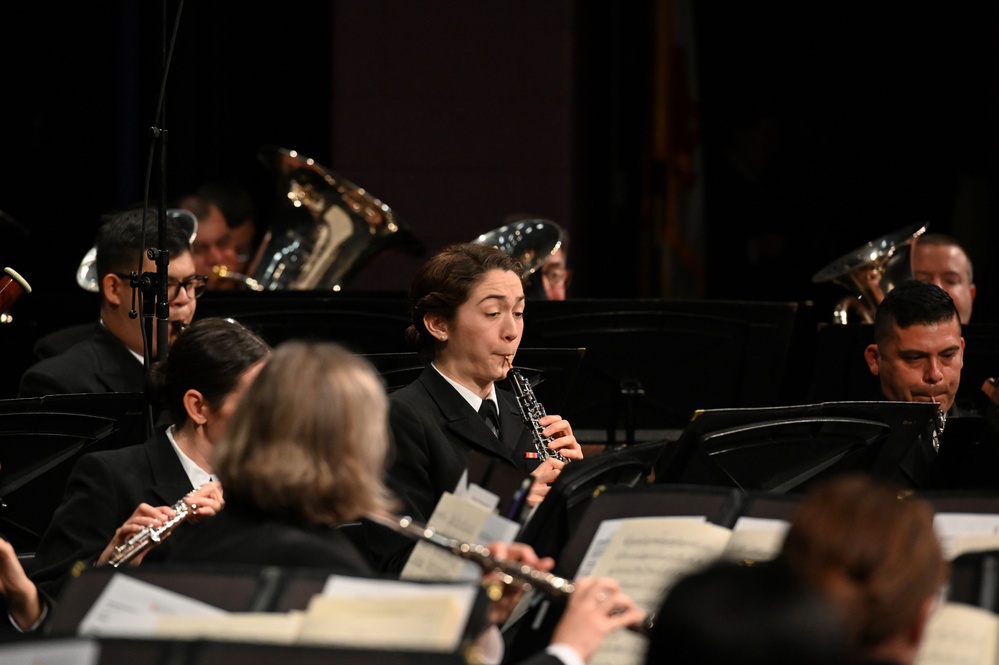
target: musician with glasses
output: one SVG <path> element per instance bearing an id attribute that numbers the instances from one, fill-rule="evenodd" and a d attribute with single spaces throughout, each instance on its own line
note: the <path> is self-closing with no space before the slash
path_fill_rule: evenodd
<path id="1" fill-rule="evenodd" d="M 525 298 L 518 261 L 497 248 L 476 244 L 457 244 L 444 249 L 429 260 L 416 274 L 409 293 L 413 324 L 406 331 L 407 339 L 429 363 L 414 382 L 390 395 L 390 421 L 396 451 L 386 479 L 390 487 L 403 503 L 407 514 L 419 521 L 426 521 L 444 492 L 454 492 L 466 469 L 472 450 L 497 463 L 535 477 L 526 502 L 533 507 L 542 500 L 565 464 L 551 457 L 540 463 L 531 431 L 524 424 L 515 398 L 506 390 L 496 390 L 495 382 L 505 379 L 520 343 L 524 325 Z M 557 415 L 548 415 L 539 421 L 545 436 L 554 438 L 550 446 L 570 461 L 584 456 L 568 422 Z M 407 547 L 372 528 L 368 532 L 370 550 L 378 553 L 376 565 L 386 570 L 400 569 Z"/>
<path id="2" fill-rule="evenodd" d="M 146 253 L 147 249 L 159 246 L 157 214 L 149 210 L 143 237 L 143 211 L 131 210 L 113 216 L 99 229 L 96 244 L 96 265 L 100 295 L 100 320 L 89 337 L 60 354 L 38 362 L 27 370 L 21 380 L 19 397 L 33 397 L 54 394 L 119 392 L 143 392 L 144 381 L 142 316 L 132 319 L 129 315 L 133 308 L 133 289 L 130 283 L 130 273 L 136 269 L 141 251 L 143 258 L 142 272 L 156 272 L 156 266 Z M 169 327 L 171 344 L 179 331 L 190 324 L 194 316 L 197 298 L 204 292 L 207 276 L 196 274 L 187 232 L 171 219 L 167 225 L 166 249 L 170 251 L 168 270 Z M 142 313 L 137 298 L 134 303 L 135 311 Z M 155 328 L 152 343 L 155 354 Z"/>

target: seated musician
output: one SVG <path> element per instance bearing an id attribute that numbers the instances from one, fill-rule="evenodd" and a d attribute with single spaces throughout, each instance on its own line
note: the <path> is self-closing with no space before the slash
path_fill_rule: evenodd
<path id="1" fill-rule="evenodd" d="M 154 364 L 149 377 L 150 390 L 170 413 L 174 425 L 157 431 L 142 445 L 87 454 L 79 459 L 68 481 L 63 500 L 44 533 L 31 568 L 32 580 L 54 593 L 76 562 L 105 564 L 115 548 L 146 527 L 157 525 L 175 516 L 170 506 L 183 499 L 188 505 L 196 506 L 196 518 L 212 516 L 223 504 L 209 453 L 225 429 L 241 394 L 253 380 L 269 354 L 269 346 L 245 327 L 228 319 L 201 319 L 180 334 L 165 362 Z M 137 564 L 142 560 L 142 554 L 132 561 Z"/>
<path id="2" fill-rule="evenodd" d="M 29 368 L 22 377 L 18 396 L 29 397 L 70 393 L 143 392 L 145 377 L 143 354 L 142 318 L 131 318 L 129 314 L 133 306 L 133 292 L 128 274 L 136 269 L 139 255 L 143 251 L 143 272 L 155 272 L 156 266 L 144 253 L 145 249 L 158 246 L 156 212 L 150 212 L 144 237 L 142 210 L 131 210 L 113 216 L 100 228 L 96 242 L 96 266 L 100 296 L 100 322 L 87 332 L 87 337 L 59 354 L 46 358 Z M 205 288 L 205 278 L 196 274 L 187 234 L 178 223 L 171 220 L 167 225 L 166 249 L 170 252 L 168 295 L 171 345 L 179 331 L 193 320 L 197 298 Z"/>
<path id="3" fill-rule="evenodd" d="M 386 482 L 402 502 L 407 515 L 426 522 L 443 493 L 454 491 L 467 467 L 470 450 L 535 477 L 526 502 L 533 507 L 542 500 L 565 463 L 551 457 L 539 462 L 531 431 L 524 425 L 514 396 L 496 388 L 495 382 L 505 379 L 523 333 L 525 300 L 518 262 L 497 248 L 474 244 L 451 245 L 431 258 L 417 273 L 409 290 L 412 324 L 406 331 L 407 339 L 429 363 L 416 381 L 390 395 L 390 424 L 396 448 Z M 583 458 L 569 422 L 554 414 L 539 420 L 544 436 L 554 438 L 549 447 L 569 460 Z M 400 569 L 402 552 L 373 529 L 368 529 L 369 547 L 378 553 L 378 566 L 386 570 Z"/>
<path id="4" fill-rule="evenodd" d="M 180 526 L 171 538 L 170 562 L 216 563 L 318 568 L 350 576 L 367 577 L 376 574 L 343 529 L 335 527 L 375 512 L 384 514 L 397 506 L 382 477 L 389 446 L 386 396 L 380 377 L 366 360 L 332 343 L 289 342 L 277 348 L 234 412 L 231 427 L 212 450 L 212 465 L 225 489 L 226 507 L 220 514 L 193 527 Z M 555 632 L 555 639 L 577 656 L 570 664 L 588 657 L 609 631 L 640 621 L 643 615 L 609 578 L 581 579 L 578 596 L 574 593 L 567 614 L 574 620 Z M 489 548 L 498 558 L 518 561 L 545 571 L 553 567 L 551 559 L 539 560 L 528 545 L 492 543 Z M 519 596 L 519 590 L 511 586 L 502 600 L 491 608 L 489 619 L 494 624 L 504 621 Z"/>

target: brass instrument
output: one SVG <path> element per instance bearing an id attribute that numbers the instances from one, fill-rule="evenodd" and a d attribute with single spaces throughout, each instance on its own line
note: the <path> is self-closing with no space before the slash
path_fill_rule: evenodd
<path id="1" fill-rule="evenodd" d="M 812 277 L 812 282 L 818 283 L 831 281 L 845 287 L 855 294 L 839 301 L 834 309 L 833 323 L 846 324 L 851 322 L 872 323 L 877 307 L 888 292 L 900 283 L 912 277 L 909 256 L 913 242 L 928 229 L 928 224 L 917 224 L 896 231 L 876 239 L 830 263 Z"/>
<path id="2" fill-rule="evenodd" d="M 138 554 L 159 544 L 166 535 L 174 528 L 188 518 L 195 510 L 182 499 L 170 507 L 176 515 L 159 526 L 147 526 L 132 536 L 124 543 L 115 548 L 108 562 L 112 566 L 116 568 L 126 564 Z"/>
<path id="3" fill-rule="evenodd" d="M 271 146 L 260 151 L 260 159 L 278 175 L 278 202 L 268 229 L 246 276 L 230 273 L 218 276 L 240 281 L 251 290 L 322 289 L 337 291 L 378 253 L 391 246 L 401 246 L 420 254 L 424 248 L 407 226 L 400 221 L 390 207 L 364 190 L 296 151 Z"/>
<path id="4" fill-rule="evenodd" d="M 540 268 L 561 247 L 563 233 L 561 227 L 547 219 L 528 219 L 502 226 L 477 237 L 472 243 L 493 246 L 512 256 L 520 263 L 522 268 L 520 276 L 522 280 L 526 280 Z"/>
<path id="5" fill-rule="evenodd" d="M 550 457 L 567 464 L 570 461 L 559 452 L 549 447 L 554 438 L 543 435 L 543 427 L 537 422 L 547 415 L 545 409 L 537 400 L 530 383 L 517 369 L 513 368 L 508 356 L 507 362 L 510 367 L 508 374 L 521 414 L 524 423 L 531 431 L 536 450 L 537 459 L 544 461 Z"/>
<path id="6" fill-rule="evenodd" d="M 474 562 L 486 570 L 499 574 L 502 583 L 507 585 L 518 583 L 556 598 L 570 595 L 576 590 L 572 581 L 549 572 L 545 572 L 521 563 L 504 560 L 493 556 L 488 548 L 482 545 L 463 542 L 444 535 L 425 525 L 419 524 L 407 516 L 400 517 L 371 514 L 367 517 L 375 522 L 415 540 L 426 542 L 445 550 L 460 558 Z M 648 614 L 641 623 L 627 627 L 638 634 L 648 635 L 654 624 L 654 614 Z"/>

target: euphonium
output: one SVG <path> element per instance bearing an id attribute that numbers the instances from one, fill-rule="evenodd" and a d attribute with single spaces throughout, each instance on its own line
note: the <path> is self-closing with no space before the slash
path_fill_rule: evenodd
<path id="1" fill-rule="evenodd" d="M 181 499 L 170 508 L 175 512 L 175 516 L 159 526 L 149 525 L 135 534 L 124 543 L 116 547 L 107 563 L 116 568 L 125 564 L 142 552 L 160 543 L 165 536 L 174 528 L 185 520 L 195 510 Z"/>
<path id="2" fill-rule="evenodd" d="M 543 427 L 537 422 L 547 415 L 543 406 L 537 401 L 530 383 L 518 370 L 512 367 L 508 357 L 507 362 L 510 367 L 508 375 L 521 412 L 522 419 L 531 431 L 539 460 L 544 460 L 550 457 L 565 463 L 570 462 L 563 455 L 549 446 L 553 439 L 544 435 Z"/>

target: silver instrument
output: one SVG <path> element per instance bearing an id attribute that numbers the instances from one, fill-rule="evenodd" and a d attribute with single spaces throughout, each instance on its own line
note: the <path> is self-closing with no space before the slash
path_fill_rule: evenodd
<path id="1" fill-rule="evenodd" d="M 529 381 L 515 368 L 511 366 L 508 373 L 509 379 L 518 403 L 523 421 L 531 431 L 539 460 L 544 461 L 549 457 L 568 464 L 569 460 L 556 450 L 549 447 L 554 438 L 543 435 L 543 428 L 538 421 L 547 415 L 543 405 L 538 402 Z"/>
<path id="2" fill-rule="evenodd" d="M 482 545 L 464 542 L 444 535 L 427 526 L 416 522 L 407 516 L 400 517 L 371 514 L 367 517 L 375 522 L 415 540 L 426 542 L 445 550 L 460 558 L 474 562 L 484 569 L 499 574 L 501 583 L 507 585 L 518 583 L 554 598 L 571 595 L 575 590 L 575 586 L 572 581 L 549 572 L 545 572 L 524 564 L 494 557 L 488 548 Z M 648 614 L 641 623 L 627 627 L 638 634 L 648 635 L 654 624 L 654 614 Z"/>
<path id="3" fill-rule="evenodd" d="M 195 511 L 182 499 L 170 507 L 175 512 L 175 516 L 158 526 L 147 526 L 135 534 L 124 543 L 115 548 L 108 562 L 112 566 L 116 568 L 126 564 L 136 556 L 146 550 L 159 544 L 170 531 L 185 520 Z"/>
<path id="4" fill-rule="evenodd" d="M 472 243 L 496 247 L 516 259 L 523 266 L 520 276 L 523 281 L 533 274 L 561 247 L 563 233 L 561 227 L 547 219 L 529 219 L 508 224 L 478 236 Z"/>
<path id="5" fill-rule="evenodd" d="M 246 277 L 229 274 L 224 277 L 243 282 L 248 288 L 259 291 L 323 289 L 338 291 L 378 253 L 392 246 L 400 246 L 419 254 L 424 247 L 390 207 L 366 191 L 298 152 L 275 147 L 261 149 L 260 159 L 278 175 L 278 200 L 270 224 Z"/>
<path id="6" fill-rule="evenodd" d="M 877 307 L 887 293 L 900 283 L 912 277 L 909 254 L 914 241 L 927 230 L 929 224 L 918 224 L 903 228 L 874 240 L 830 263 L 812 277 L 813 283 L 834 282 L 850 290 L 854 294 L 839 301 L 834 310 L 833 323 L 842 324 L 853 322 L 872 323 Z"/>

